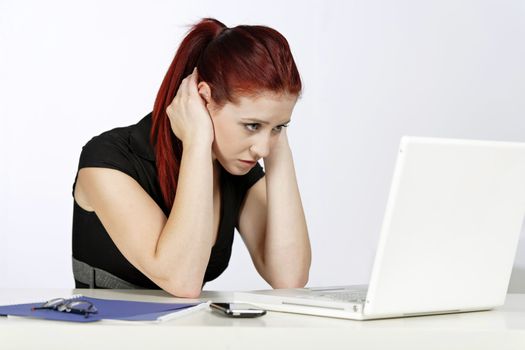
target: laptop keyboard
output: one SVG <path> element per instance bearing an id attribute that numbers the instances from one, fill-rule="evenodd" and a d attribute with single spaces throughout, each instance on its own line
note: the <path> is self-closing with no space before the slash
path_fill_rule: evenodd
<path id="1" fill-rule="evenodd" d="M 365 301 L 367 295 L 366 291 L 346 290 L 341 291 L 318 291 L 314 292 L 311 296 L 317 299 L 320 298 L 334 301 L 343 302 L 359 303 Z"/>

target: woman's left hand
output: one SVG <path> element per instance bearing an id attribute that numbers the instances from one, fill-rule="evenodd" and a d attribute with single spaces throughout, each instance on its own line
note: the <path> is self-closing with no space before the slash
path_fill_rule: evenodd
<path id="1" fill-rule="evenodd" d="M 289 145 L 287 133 L 287 128 L 283 127 L 278 137 L 276 142 L 272 146 L 270 154 L 266 157 L 264 159 L 265 168 L 270 167 L 275 163 L 282 161 L 284 159 L 288 159 L 289 155 L 291 154 L 291 150 Z"/>

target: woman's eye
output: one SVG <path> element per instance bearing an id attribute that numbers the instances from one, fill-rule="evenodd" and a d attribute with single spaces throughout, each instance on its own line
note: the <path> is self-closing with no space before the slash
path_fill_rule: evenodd
<path id="1" fill-rule="evenodd" d="M 288 127 L 288 123 L 287 125 L 282 125 L 278 126 L 274 129 L 277 133 L 281 132 L 283 127 Z"/>
<path id="2" fill-rule="evenodd" d="M 245 124 L 245 126 L 246 126 L 248 130 L 252 131 L 256 131 L 258 129 L 259 125 L 260 124 Z"/>

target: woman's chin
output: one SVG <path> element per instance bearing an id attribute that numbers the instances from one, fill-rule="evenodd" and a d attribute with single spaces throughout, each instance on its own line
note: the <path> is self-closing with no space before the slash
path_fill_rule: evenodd
<path id="1" fill-rule="evenodd" d="M 240 176 L 245 175 L 251 170 L 251 167 L 247 166 L 246 166 L 239 161 L 235 161 L 233 165 L 230 161 L 226 164 L 221 163 L 222 167 L 229 173 L 232 175 Z"/>

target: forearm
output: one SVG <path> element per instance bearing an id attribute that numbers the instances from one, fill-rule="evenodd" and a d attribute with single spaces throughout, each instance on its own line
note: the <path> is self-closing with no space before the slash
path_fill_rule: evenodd
<path id="1" fill-rule="evenodd" d="M 157 244 L 156 256 L 157 266 L 169 277 L 170 285 L 179 286 L 193 290 L 200 289 L 213 244 L 213 175 L 211 146 L 199 145 L 190 146 L 185 148 L 182 156 L 175 199 L 172 209 Z"/>
<path id="2" fill-rule="evenodd" d="M 311 259 L 311 251 L 306 222 L 296 178 L 291 150 L 287 147 L 280 151 L 278 157 L 273 159 L 269 162 L 265 162 L 267 197 L 267 225 L 264 254 L 264 264 L 268 282 L 275 288 L 302 287 L 307 283 Z"/>

